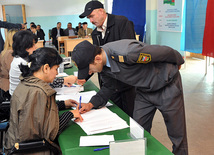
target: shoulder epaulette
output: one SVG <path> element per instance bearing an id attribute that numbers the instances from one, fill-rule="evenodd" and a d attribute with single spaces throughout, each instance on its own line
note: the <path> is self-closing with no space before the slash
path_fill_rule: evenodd
<path id="1" fill-rule="evenodd" d="M 127 60 L 126 56 L 119 55 L 113 54 L 110 55 L 113 60 L 120 62 L 127 62 Z"/>

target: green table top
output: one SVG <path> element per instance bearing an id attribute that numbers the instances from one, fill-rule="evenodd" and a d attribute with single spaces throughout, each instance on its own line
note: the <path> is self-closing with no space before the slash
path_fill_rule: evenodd
<path id="1" fill-rule="evenodd" d="M 100 151 L 95 151 L 97 152 L 92 151 L 96 148 L 100 148 L 98 147 L 79 147 L 79 143 L 81 135 L 82 136 L 86 136 L 86 133 L 82 130 L 80 126 L 75 123 L 71 121 L 70 122 L 64 131 L 59 135 L 58 140 L 60 147 L 62 151 L 63 155 L 89 155 L 93 154 L 97 155 L 100 154 L 105 155 L 109 155 L 109 149 L 107 149 Z M 157 140 L 146 131 L 144 131 L 144 136 L 147 140 L 147 155 L 171 155 L 172 153 L 164 146 Z M 130 128 L 125 128 L 127 129 L 124 129 L 97 134 L 95 135 L 114 135 L 115 140 L 123 140 L 132 139 L 130 135 Z M 115 105 L 108 107 L 111 111 L 115 113 L 127 122 L 128 126 L 129 124 L 129 116 L 125 113 L 118 107 Z M 96 90 L 96 91 L 100 90 L 89 80 L 84 85 L 84 91 Z M 70 69 L 65 69 L 65 71 L 68 75 L 72 75 L 74 71 L 77 71 L 77 69 L 74 65 L 74 67 Z M 61 114 L 65 111 L 60 111 L 59 114 Z"/>

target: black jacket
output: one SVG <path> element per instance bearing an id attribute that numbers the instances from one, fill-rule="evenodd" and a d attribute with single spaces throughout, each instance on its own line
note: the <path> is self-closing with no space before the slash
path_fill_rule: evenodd
<path id="1" fill-rule="evenodd" d="M 52 41 L 54 44 L 55 39 L 56 41 L 57 31 L 57 27 L 56 27 L 54 28 L 53 28 L 51 32 Z M 64 36 L 64 32 L 62 28 L 60 28 L 60 36 Z"/>
<path id="2" fill-rule="evenodd" d="M 105 36 L 102 42 L 102 39 L 101 32 L 97 31 L 97 29 L 96 27 L 92 33 L 93 44 L 100 46 L 104 45 L 105 44 L 110 42 L 119 40 L 124 39 L 135 39 L 135 35 L 134 26 L 133 22 L 128 20 L 126 17 L 122 16 L 115 15 L 109 14 L 108 15 L 107 28 Z"/>

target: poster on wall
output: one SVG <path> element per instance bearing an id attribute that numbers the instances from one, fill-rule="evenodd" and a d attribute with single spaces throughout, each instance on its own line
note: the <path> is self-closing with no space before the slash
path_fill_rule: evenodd
<path id="1" fill-rule="evenodd" d="M 158 7 L 157 12 L 157 30 L 160 31 L 168 31 L 177 32 L 181 32 L 182 14 L 182 4 L 183 0 L 157 0 Z"/>

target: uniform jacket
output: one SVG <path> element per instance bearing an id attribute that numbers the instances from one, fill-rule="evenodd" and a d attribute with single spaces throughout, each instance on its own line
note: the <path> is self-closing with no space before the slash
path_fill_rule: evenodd
<path id="1" fill-rule="evenodd" d="M 78 30 L 78 36 L 81 37 L 85 37 L 87 35 L 88 36 L 90 36 L 90 38 L 93 31 L 91 28 L 87 28 L 87 34 L 85 35 L 84 29 L 82 28 Z"/>
<path id="2" fill-rule="evenodd" d="M 3 57 L 0 54 L 0 88 L 4 90 L 4 91 L 8 91 L 9 89 L 9 75 L 10 65 L 13 59 L 13 58 L 12 54 L 13 50 L 8 50 Z"/>
<path id="3" fill-rule="evenodd" d="M 126 17 L 122 16 L 115 15 L 111 14 L 108 14 L 108 18 L 107 25 L 106 33 L 104 38 L 104 42 L 101 41 L 102 37 L 101 32 L 97 31 L 97 29 L 96 27 L 92 33 L 93 44 L 100 46 L 110 42 L 119 40 L 124 39 L 135 39 L 135 34 L 133 22 L 129 21 Z"/>
<path id="4" fill-rule="evenodd" d="M 14 92 L 11 100 L 10 117 L 10 125 L 5 137 L 4 146 L 6 150 L 11 148 L 16 142 L 20 142 L 29 140 L 33 140 L 40 139 L 44 138 L 51 142 L 56 138 L 59 128 L 59 120 L 58 109 L 55 100 L 55 96 L 56 92 L 49 85 L 49 84 L 33 76 L 24 78 L 20 76 L 21 81 Z"/>
<path id="5" fill-rule="evenodd" d="M 142 91 L 147 92 L 152 92 L 157 91 L 167 85 L 173 81 L 173 77 L 176 76 L 179 71 L 177 67 L 185 62 L 179 52 L 171 48 L 166 46 L 152 45 L 147 45 L 141 42 L 134 40 L 125 39 L 125 40 L 116 41 L 111 43 L 108 43 L 101 47 L 106 51 L 111 68 L 104 66 L 102 73 L 101 71 L 102 78 L 104 85 L 97 94 L 89 101 L 97 106 L 99 106 L 103 99 L 104 101 L 111 93 L 113 89 L 113 84 L 116 79 L 127 84 L 137 87 L 140 87 Z M 111 80 L 112 85 L 105 85 Z"/>

